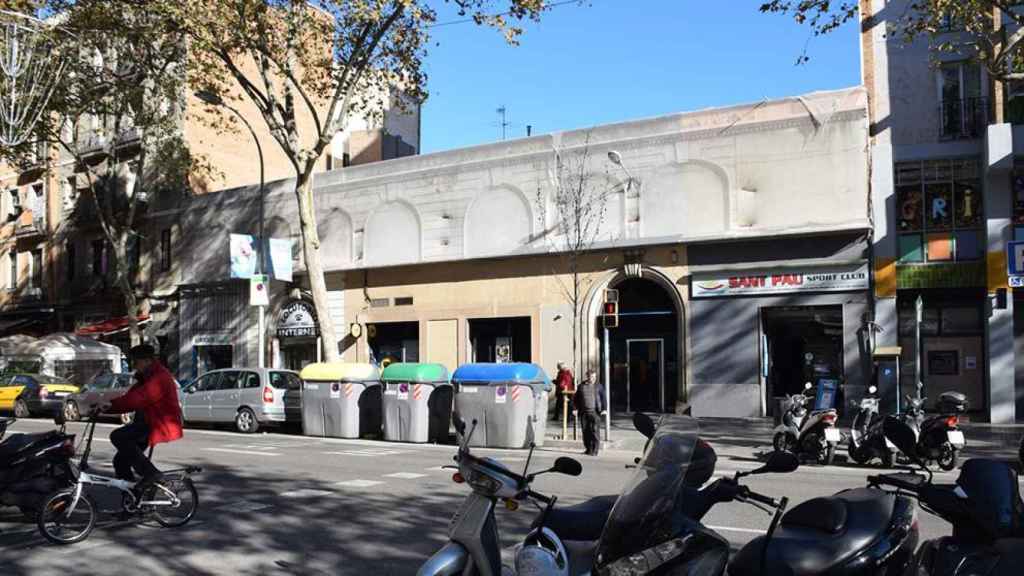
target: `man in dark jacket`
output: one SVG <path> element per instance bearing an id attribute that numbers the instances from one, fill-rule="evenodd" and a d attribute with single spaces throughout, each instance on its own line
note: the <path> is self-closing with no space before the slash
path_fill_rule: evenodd
<path id="1" fill-rule="evenodd" d="M 597 382 L 597 373 L 593 370 L 588 370 L 585 381 L 577 386 L 574 398 L 574 403 L 581 422 L 586 455 L 597 456 L 600 449 L 600 415 L 606 411 L 606 404 L 604 390 Z"/>
<path id="2" fill-rule="evenodd" d="M 139 486 L 145 486 L 157 480 L 161 474 L 144 454 L 144 448 L 164 442 L 171 442 L 182 437 L 182 417 L 177 387 L 171 374 L 156 358 L 153 346 L 142 344 L 131 349 L 129 355 L 136 371 L 136 383 L 124 394 L 100 409 L 112 413 L 122 413 L 135 412 L 135 418 L 131 423 L 113 431 L 109 438 L 117 451 L 113 461 L 116 477 L 130 481 L 134 479 L 133 470 L 143 476 Z"/>

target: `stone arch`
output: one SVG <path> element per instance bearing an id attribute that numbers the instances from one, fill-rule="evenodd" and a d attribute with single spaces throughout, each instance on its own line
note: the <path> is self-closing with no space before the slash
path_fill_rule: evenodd
<path id="1" fill-rule="evenodd" d="M 351 216 L 338 205 L 328 205 L 321 208 L 318 220 L 318 231 L 321 242 L 323 263 L 326 269 L 334 269 L 342 267 L 351 263 L 353 258 L 353 226 Z"/>
<path id="2" fill-rule="evenodd" d="M 364 262 L 370 266 L 412 263 L 420 261 L 422 254 L 422 233 L 421 218 L 413 206 L 404 200 L 395 200 L 378 205 L 367 218 L 364 233 Z"/>
<path id="3" fill-rule="evenodd" d="M 622 268 L 607 272 L 596 279 L 586 296 L 582 308 L 585 321 L 581 323 L 580 341 L 585 345 L 585 357 L 590 365 L 599 368 L 602 356 L 601 341 L 599 333 L 604 291 L 609 288 L 613 288 L 628 279 L 638 277 L 629 275 Z M 688 402 L 688 359 L 686 353 L 687 334 L 686 330 L 687 314 L 685 299 L 674 281 L 659 270 L 645 265 L 641 268 L 639 278 L 651 281 L 663 289 L 671 301 L 675 311 L 676 330 L 677 338 L 675 353 L 678 360 L 678 399 L 682 402 Z"/>
<path id="4" fill-rule="evenodd" d="M 645 237 L 674 236 L 702 236 L 723 232 L 729 228 L 730 215 L 729 202 L 729 177 L 725 170 L 717 164 L 702 160 L 691 160 L 658 168 L 643 183 L 640 199 L 640 219 L 642 232 Z"/>
<path id="5" fill-rule="evenodd" d="M 515 249 L 530 243 L 534 227 L 534 218 L 530 203 L 522 191 L 512 185 L 500 185 L 478 194 L 470 204 L 465 215 L 463 228 L 464 240 L 463 252 L 466 257 L 494 255 L 511 252 Z"/>

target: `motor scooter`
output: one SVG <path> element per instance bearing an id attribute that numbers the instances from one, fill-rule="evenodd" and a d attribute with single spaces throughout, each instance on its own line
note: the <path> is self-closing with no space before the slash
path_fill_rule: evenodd
<path id="1" fill-rule="evenodd" d="M 836 447 L 842 440 L 842 434 L 836 426 L 838 415 L 836 409 L 808 410 L 807 405 L 811 400 L 812 384 L 809 382 L 805 384 L 804 393 L 788 396 L 789 408 L 783 416 L 781 424 L 775 428 L 773 438 L 773 448 L 777 451 L 788 451 L 800 456 L 813 456 L 819 464 L 830 465 L 834 459 Z"/>
<path id="2" fill-rule="evenodd" d="M 15 418 L 0 418 L 0 470 L 0 505 L 17 507 L 25 516 L 34 517 L 43 498 L 51 492 L 64 485 L 70 485 L 74 478 L 69 463 L 75 454 L 74 435 L 66 433 L 63 413 L 54 417 L 59 429 L 40 433 L 21 433 L 4 436 L 9 425 L 15 422 Z"/>
<path id="3" fill-rule="evenodd" d="M 872 385 L 868 388 L 868 392 L 861 400 L 859 405 L 851 401 L 851 407 L 859 408 L 852 422 L 848 444 L 848 452 L 852 461 L 862 465 L 878 457 L 885 468 L 892 468 L 896 449 L 885 436 L 883 430 L 884 419 L 879 414 L 879 399 L 876 386 Z"/>
<path id="4" fill-rule="evenodd" d="M 903 420 L 914 432 L 917 438 L 915 456 L 926 462 L 935 462 L 943 471 L 950 471 L 956 468 L 958 452 L 966 446 L 965 436 L 959 426 L 959 415 L 966 411 L 967 401 L 965 395 L 955 392 L 941 393 L 938 404 L 939 414 L 929 416 L 925 415 L 924 407 L 927 397 L 913 397 L 906 394 L 908 408 L 903 416 Z"/>
<path id="5" fill-rule="evenodd" d="M 936 484 L 926 462 L 917 455 L 918 435 L 907 422 L 889 416 L 885 423 L 885 434 L 920 470 L 896 474 L 869 477 L 869 482 L 878 487 L 889 488 L 918 499 L 922 508 L 948 522 L 952 527 L 952 534 L 926 541 L 920 546 L 907 573 L 918 576 L 1017 576 L 1024 565 L 1024 503 L 1021 498 L 1017 472 L 1005 462 L 986 459 L 970 459 L 965 462 L 956 483 L 950 485 Z"/>

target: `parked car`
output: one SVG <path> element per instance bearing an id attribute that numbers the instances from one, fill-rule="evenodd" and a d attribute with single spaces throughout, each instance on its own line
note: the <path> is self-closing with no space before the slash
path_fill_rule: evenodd
<path id="1" fill-rule="evenodd" d="M 16 373 L 3 375 L 0 379 L 0 411 L 13 411 L 16 418 L 25 418 L 35 415 L 54 415 L 62 410 L 65 398 L 79 390 L 78 386 L 62 378 L 56 376 L 40 374 Z"/>
<path id="2" fill-rule="evenodd" d="M 255 433 L 262 425 L 301 422 L 301 396 L 302 381 L 297 373 L 285 370 L 252 368 L 232 368 L 207 372 L 181 389 L 181 404 L 185 422 L 232 423 L 240 433 Z"/>
<path id="3" fill-rule="evenodd" d="M 122 373 L 102 372 L 97 375 L 77 393 L 69 395 L 64 401 L 64 411 L 65 419 L 69 421 L 79 421 L 83 415 L 88 415 L 95 406 L 108 402 L 125 393 L 133 385 L 133 375 L 129 373 Z M 124 423 L 130 422 L 133 414 L 122 414 L 114 416 Z"/>

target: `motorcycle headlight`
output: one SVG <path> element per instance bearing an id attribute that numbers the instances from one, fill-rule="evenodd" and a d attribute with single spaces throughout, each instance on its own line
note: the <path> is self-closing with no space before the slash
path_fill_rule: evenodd
<path id="1" fill-rule="evenodd" d="M 468 478 L 467 481 L 474 490 L 488 494 L 496 494 L 501 487 L 501 483 L 497 480 L 475 470 Z"/>
<path id="2" fill-rule="evenodd" d="M 610 564 L 598 572 L 600 576 L 641 576 L 646 575 L 681 555 L 685 552 L 690 536 L 683 538 L 678 538 L 667 541 L 632 555 L 620 559 Z"/>

